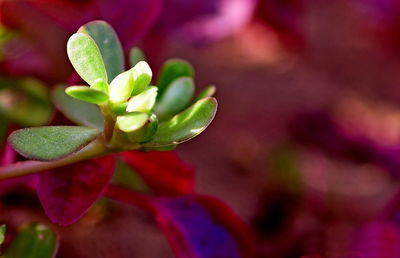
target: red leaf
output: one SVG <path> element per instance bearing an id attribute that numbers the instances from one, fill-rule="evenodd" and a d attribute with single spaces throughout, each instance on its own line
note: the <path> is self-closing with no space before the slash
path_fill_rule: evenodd
<path id="1" fill-rule="evenodd" d="M 18 35 L 9 42 L 5 43 L 4 51 L 5 59 L 1 64 L 2 72 L 14 75 L 24 75 L 37 76 L 50 82 L 66 80 L 72 71 L 71 66 L 68 61 L 65 48 L 68 37 L 86 22 L 100 19 L 109 22 L 117 32 L 123 45 L 128 49 L 142 37 L 150 28 L 156 20 L 159 14 L 161 6 L 161 0 L 150 0 L 146 1 L 132 0 L 118 0 L 110 1 L 102 0 L 80 1 L 56 0 L 1 0 L 0 5 L 0 21 L 5 27 L 17 31 Z"/>
<path id="2" fill-rule="evenodd" d="M 168 152 L 159 152 L 155 151 L 149 152 L 129 151 L 131 152 L 125 152 L 120 154 L 123 160 L 137 172 L 156 194 L 164 194 L 171 195 L 192 193 L 194 186 L 194 171 L 193 167 L 181 160 L 176 153 L 172 151 Z"/>
<path id="3" fill-rule="evenodd" d="M 100 196 L 110 181 L 115 168 L 115 158 L 112 154 L 104 157 L 89 160 L 47 171 L 40 174 L 37 189 L 38 196 L 47 215 L 52 222 L 62 225 L 68 225 L 73 223 L 79 219 Z"/>
<path id="4" fill-rule="evenodd" d="M 101 18 L 108 22 L 113 26 L 120 38 L 125 50 L 129 50 L 135 42 L 136 43 L 147 32 L 156 21 L 160 13 L 163 0 L 149 0 L 145 1 L 139 0 L 115 0 L 111 1 L 105 0 L 97 0 L 96 2 L 101 14 Z"/>
<path id="5" fill-rule="evenodd" d="M 222 202 L 212 197 L 197 195 L 189 195 L 174 197 L 152 198 L 124 188 L 113 186 L 109 186 L 105 193 L 107 197 L 128 203 L 151 212 L 163 232 L 168 240 L 174 253 L 177 258 L 234 258 L 238 257 L 247 258 L 255 257 L 254 241 L 246 226 L 234 212 Z"/>
<path id="6" fill-rule="evenodd" d="M 6 43 L 4 51 L 5 61 L 3 65 L 9 73 L 20 75 L 23 74 L 37 76 L 44 79 L 55 80 L 62 78 L 66 78 L 72 70 L 67 58 L 65 47 L 68 36 L 68 32 L 56 24 L 48 17 L 40 12 L 34 5 L 34 1 L 16 1 L 7 0 L 1 1 L 0 10 L 0 18 L 3 25 L 17 31 L 18 35 L 12 40 Z M 21 46 L 16 49 L 15 45 Z M 57 66 L 59 69 L 52 69 Z"/>

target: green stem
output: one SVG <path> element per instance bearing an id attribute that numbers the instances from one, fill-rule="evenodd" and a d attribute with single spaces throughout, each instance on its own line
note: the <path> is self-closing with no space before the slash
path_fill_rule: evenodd
<path id="1" fill-rule="evenodd" d="M 36 161 L 31 160 L 19 162 L 0 167 L 0 180 L 5 179 L 17 177 L 40 172 L 50 169 L 56 168 L 74 163 L 96 157 L 103 156 L 109 152 L 105 146 L 102 139 L 98 138 L 85 147 L 79 151 L 65 158 L 58 160 L 46 162 Z"/>

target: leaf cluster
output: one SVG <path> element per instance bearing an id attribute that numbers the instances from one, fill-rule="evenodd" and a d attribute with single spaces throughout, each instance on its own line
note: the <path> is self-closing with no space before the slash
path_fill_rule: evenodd
<path id="1" fill-rule="evenodd" d="M 217 101 L 212 96 L 215 92 L 215 86 L 209 86 L 195 97 L 194 72 L 192 67 L 187 61 L 179 59 L 170 59 L 163 65 L 154 85 L 152 70 L 146 61 L 143 52 L 138 48 L 132 48 L 129 56 L 130 62 L 128 70 L 124 71 L 125 64 L 123 52 L 120 41 L 112 27 L 104 21 L 93 21 L 82 26 L 78 31 L 69 38 L 67 45 L 67 54 L 74 68 L 87 85 L 61 86 L 56 87 L 52 95 L 54 101 L 58 109 L 67 117 L 81 126 L 73 127 L 58 126 L 30 128 L 14 132 L 10 137 L 12 146 L 21 154 L 31 159 L 47 161 L 62 158 L 79 150 L 94 140 L 100 138 L 109 150 L 117 151 L 137 149 L 144 150 L 169 150 L 175 148 L 177 144 L 184 142 L 200 134 L 211 122 L 215 115 L 217 107 Z"/>

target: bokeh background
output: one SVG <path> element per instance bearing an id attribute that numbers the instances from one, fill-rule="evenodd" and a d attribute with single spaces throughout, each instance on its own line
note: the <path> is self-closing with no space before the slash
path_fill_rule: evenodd
<path id="1" fill-rule="evenodd" d="M 400 163 L 400 2 L 393 0 L 235 0 L 94 1 L 44 1 L 0 0 L 2 29 L 0 69 L 4 76 L 28 76 L 40 79 L 50 85 L 68 81 L 72 70 L 64 54 L 66 40 L 81 24 L 94 19 L 105 19 L 115 27 L 126 50 L 135 45 L 142 48 L 155 71 L 170 57 L 184 58 L 192 63 L 196 72 L 195 80 L 198 89 L 214 83 L 217 87 L 218 113 L 211 126 L 200 136 L 176 149 L 182 158 L 196 168 L 196 191 L 221 198 L 248 224 L 255 238 L 258 257 L 400 257 L 399 187 Z M 64 238 L 59 257 L 173 257 L 166 241 L 146 214 L 136 209 L 115 203 L 117 212 L 103 224 L 99 216 L 86 216 L 77 225 L 62 229 Z M 33 200 L 23 200 L 22 204 L 31 203 L 29 210 L 12 202 L 2 204 L 11 208 L 0 217 L 12 217 L 16 224 L 27 216 L 44 216 Z M 103 214 L 93 207 L 92 214 Z"/>

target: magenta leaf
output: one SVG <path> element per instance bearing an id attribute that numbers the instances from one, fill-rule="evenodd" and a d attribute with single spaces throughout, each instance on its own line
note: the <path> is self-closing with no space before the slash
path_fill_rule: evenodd
<path id="1" fill-rule="evenodd" d="M 30 189 L 28 190 L 33 190 L 35 186 L 36 182 L 36 175 L 29 175 L 27 176 L 19 177 L 10 179 L 0 180 L 0 195 L 2 195 L 12 190 L 20 187 L 24 187 Z M 2 166 L 10 164 L 16 161 L 17 155 L 17 153 L 16 153 L 8 142 L 4 143 L 4 147 L 0 146 L 0 166 Z M 11 133 L 14 128 L 10 128 L 10 130 L 8 130 L 7 135 Z"/>
<path id="2" fill-rule="evenodd" d="M 141 176 L 148 186 L 152 189 L 155 194 L 164 194 L 171 195 L 192 193 L 194 186 L 194 170 L 191 166 L 180 159 L 176 153 L 172 151 L 168 152 L 161 152 L 153 151 L 149 152 L 129 151 L 120 154 L 123 161 L 131 167 Z"/>
<path id="3" fill-rule="evenodd" d="M 3 148 L 4 149 L 0 149 L 0 166 L 9 164 L 13 163 L 16 157 L 16 153 L 8 142 L 6 142 Z"/>
<path id="4" fill-rule="evenodd" d="M 151 213 L 168 240 L 171 246 L 173 252 L 177 258 L 234 258 L 238 257 L 245 258 L 255 257 L 254 240 L 247 227 L 237 215 L 224 203 L 214 198 L 200 195 L 190 195 L 171 197 L 153 198 L 121 187 L 110 185 L 105 192 L 105 196 L 117 200 L 139 207 Z"/>
<path id="5" fill-rule="evenodd" d="M 112 154 L 104 157 L 89 160 L 47 171 L 40 174 L 37 189 L 38 196 L 47 215 L 53 223 L 64 225 L 68 225 L 73 223 L 79 219 L 100 196 L 110 181 L 115 168 L 115 158 Z"/>
<path id="6" fill-rule="evenodd" d="M 365 225 L 358 230 L 356 232 L 354 236 L 354 242 L 352 243 L 350 252 L 348 257 L 392 257 L 400 257 L 400 230 L 394 223 L 376 221 Z"/>

